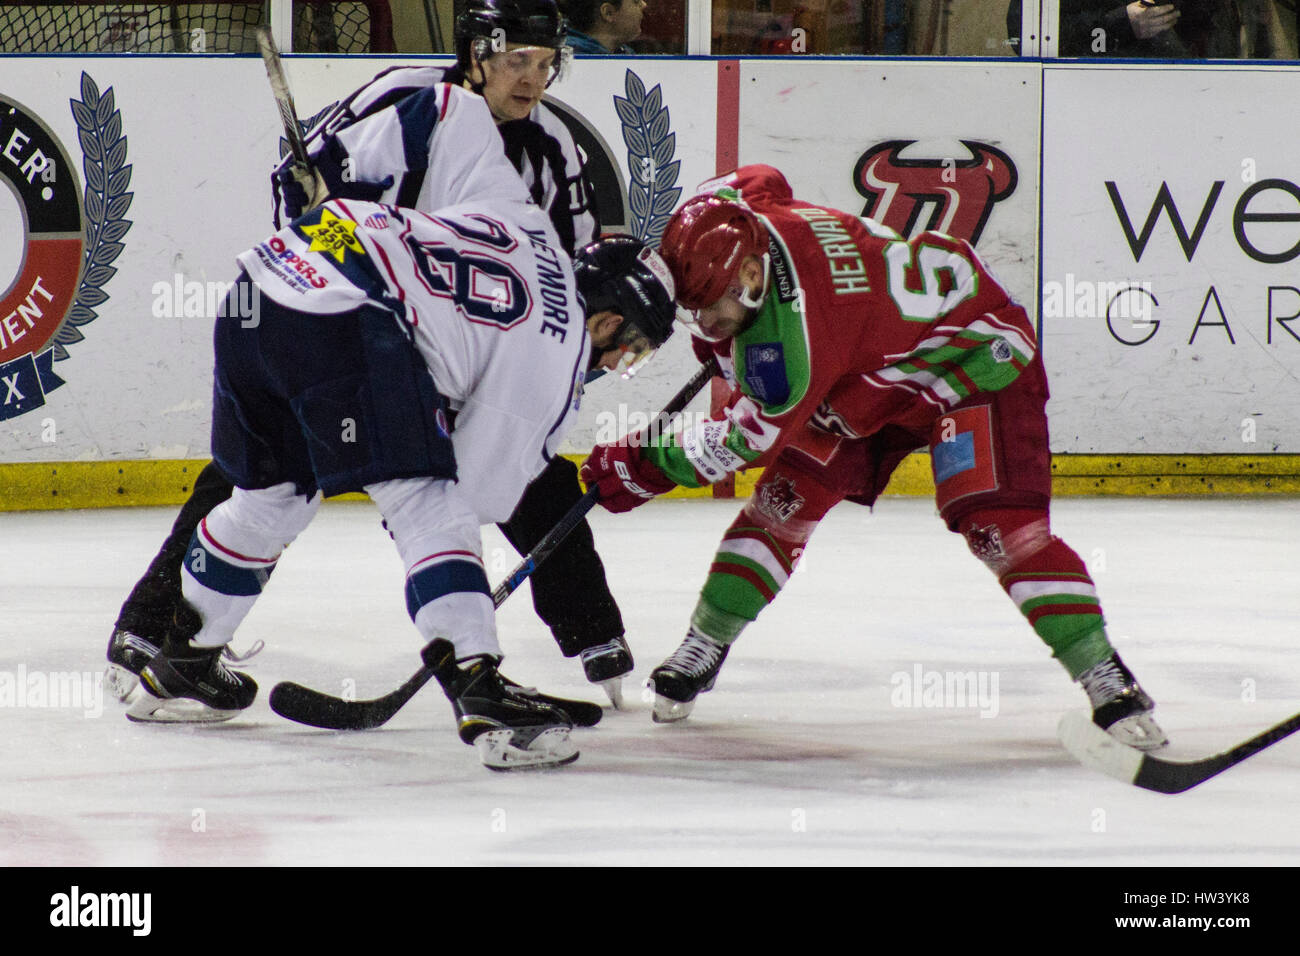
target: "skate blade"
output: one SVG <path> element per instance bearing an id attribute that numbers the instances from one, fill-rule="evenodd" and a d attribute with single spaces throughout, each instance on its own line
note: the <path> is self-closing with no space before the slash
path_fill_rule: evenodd
<path id="1" fill-rule="evenodd" d="M 1106 728 L 1106 732 L 1123 744 L 1144 752 L 1154 752 L 1164 749 L 1168 744 L 1168 738 L 1150 715 L 1143 713 L 1123 718 Z"/>
<path id="2" fill-rule="evenodd" d="M 615 677 L 599 682 L 599 686 L 604 690 L 612 705 L 616 710 L 620 710 L 624 709 L 624 701 L 622 683 L 622 677 Z"/>
<path id="3" fill-rule="evenodd" d="M 129 669 L 121 665 L 113 663 L 108 665 L 104 675 L 104 687 L 112 696 L 120 702 L 126 702 L 139 683 L 139 676 Z"/>
<path id="4" fill-rule="evenodd" d="M 128 706 L 126 717 L 133 722 L 182 723 L 209 723 L 229 720 L 240 714 L 241 710 L 217 710 L 197 700 L 186 698 L 157 698 L 138 685 L 127 701 Z"/>
<path id="5" fill-rule="evenodd" d="M 537 734 L 522 748 L 516 745 L 516 731 L 506 728 L 488 731 L 475 738 L 473 744 L 479 752 L 480 758 L 484 765 L 493 771 L 508 771 L 543 769 L 565 765 L 578 760 L 579 752 L 570 739 L 568 728 L 552 727 Z"/>
<path id="6" fill-rule="evenodd" d="M 685 702 L 675 701 L 656 693 L 652 715 L 652 720 L 657 723 L 669 723 L 683 720 L 691 714 L 695 704 L 694 700 Z"/>

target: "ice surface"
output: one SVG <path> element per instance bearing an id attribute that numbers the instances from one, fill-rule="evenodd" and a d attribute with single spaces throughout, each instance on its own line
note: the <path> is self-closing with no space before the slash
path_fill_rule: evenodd
<path id="1" fill-rule="evenodd" d="M 583 752 L 577 764 L 550 773 L 490 774 L 455 736 L 449 704 L 432 684 L 382 729 L 362 733 L 322 732 L 283 721 L 265 706 L 270 686 L 287 678 L 339 694 L 352 679 L 357 698 L 386 694 L 417 668 L 419 640 L 404 611 L 400 564 L 370 505 L 329 505 L 288 552 L 235 644 L 268 643 L 248 669 L 263 688 L 250 712 L 227 724 L 191 727 L 131 725 L 116 704 L 51 707 L 20 695 L 0 707 L 0 864 L 132 865 L 405 864 L 899 864 L 1300 865 L 1300 826 L 1296 822 L 1300 737 L 1289 739 L 1191 792 L 1170 798 L 1130 788 L 1078 766 L 1054 739 L 1058 715 L 1085 702 L 989 574 L 941 524 L 928 500 L 887 499 L 874 511 L 843 504 L 823 523 L 785 594 L 741 637 L 712 691 L 682 725 L 653 725 L 639 684 L 678 643 L 717 542 L 740 504 L 700 500 L 656 502 L 625 516 L 594 515 L 597 538 L 638 661 L 625 712 L 608 711 L 599 727 L 574 732 Z M 1118 649 L 1154 697 L 1176 755 L 1197 756 L 1234 744 L 1300 709 L 1299 504 L 1292 500 L 1062 500 L 1054 506 L 1054 527 L 1091 565 Z M 104 647 L 118 607 L 171 526 L 172 509 L 0 514 L 0 677 L 102 671 Z M 575 660 L 564 660 L 531 609 L 525 587 L 499 613 L 506 674 L 554 693 L 600 699 Z M 983 706 L 907 706 L 902 684 L 919 672 L 974 672 L 998 693 Z M 494 529 L 487 529 L 485 553 L 494 582 L 518 560 Z"/>

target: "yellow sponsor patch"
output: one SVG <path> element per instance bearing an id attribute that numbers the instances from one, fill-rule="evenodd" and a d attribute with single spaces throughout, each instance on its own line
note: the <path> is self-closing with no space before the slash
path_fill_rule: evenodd
<path id="1" fill-rule="evenodd" d="M 348 251 L 361 255 L 365 254 L 364 248 L 355 235 L 357 224 L 353 221 L 336 216 L 327 208 L 323 208 L 320 221 L 316 224 L 301 227 L 303 233 L 311 238 L 310 252 L 320 251 L 329 254 L 338 262 L 342 264 Z"/>

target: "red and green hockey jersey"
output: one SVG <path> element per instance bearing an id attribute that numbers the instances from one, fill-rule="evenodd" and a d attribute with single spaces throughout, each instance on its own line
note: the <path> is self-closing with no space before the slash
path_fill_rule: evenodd
<path id="1" fill-rule="evenodd" d="M 744 204 L 758 216 L 769 233 L 770 275 L 763 304 L 749 326 L 732 339 L 720 360 L 736 391 L 723 416 L 650 441 L 642 453 L 676 483 L 694 488 L 719 481 L 733 471 L 768 463 L 804 426 L 842 437 L 865 437 L 889 422 L 921 428 L 971 395 L 1000 390 L 1015 380 L 1034 357 L 1037 342 L 1030 321 L 964 240 L 928 231 L 909 241 L 878 223 L 795 199 L 785 178 L 771 166 L 744 166 L 711 191 Z"/>

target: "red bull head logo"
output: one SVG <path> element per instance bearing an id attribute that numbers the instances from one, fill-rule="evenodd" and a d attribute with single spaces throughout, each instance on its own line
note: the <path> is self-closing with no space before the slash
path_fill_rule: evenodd
<path id="1" fill-rule="evenodd" d="M 927 206 L 931 212 L 918 231 L 930 228 L 976 244 L 995 204 L 1013 194 L 1019 178 L 1014 163 L 1004 152 L 982 143 L 964 140 L 962 144 L 970 153 L 969 158 L 949 157 L 916 159 L 902 158 L 902 153 L 917 141 L 897 140 L 877 144 L 862 155 L 854 167 L 854 186 L 867 201 L 861 213 L 910 238 Z"/>

